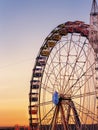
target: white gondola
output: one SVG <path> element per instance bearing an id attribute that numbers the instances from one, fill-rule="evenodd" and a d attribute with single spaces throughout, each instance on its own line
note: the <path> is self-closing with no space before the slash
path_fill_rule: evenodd
<path id="1" fill-rule="evenodd" d="M 42 68 L 35 68 L 34 71 L 33 76 L 36 77 L 41 77 L 42 75 Z"/>
<path id="2" fill-rule="evenodd" d="M 38 101 L 38 97 L 32 97 L 31 101 L 32 99 L 32 102 L 34 102 Z"/>
<path id="3" fill-rule="evenodd" d="M 38 85 L 32 85 L 32 87 L 30 88 L 35 89 L 39 89 L 40 86 Z"/>
<path id="4" fill-rule="evenodd" d="M 39 66 L 45 66 L 46 62 L 46 57 L 42 56 L 38 56 L 40 57 L 37 57 L 37 60 L 36 65 Z"/>
<path id="5" fill-rule="evenodd" d="M 30 94 L 33 96 L 37 95 L 36 96 L 39 94 L 35 92 L 34 92 Z"/>
<path id="6" fill-rule="evenodd" d="M 39 62 L 44 61 L 46 61 L 46 57 L 42 56 L 38 56 L 40 57 L 37 57 L 37 59 Z"/>
<path id="7" fill-rule="evenodd" d="M 33 125 L 35 125 L 35 127 L 38 123 L 38 118 L 32 118 Z M 34 130 L 35 130 L 35 129 L 34 128 Z M 37 130 L 37 129 L 36 128 L 36 130 Z"/>
<path id="8" fill-rule="evenodd" d="M 40 85 L 40 81 L 38 80 L 31 80 L 31 84 L 34 85 Z"/>
<path id="9" fill-rule="evenodd" d="M 38 80 L 33 80 L 31 81 L 31 85 L 32 87 L 30 88 L 35 89 L 39 89 L 40 85 L 40 81 Z"/>
<path id="10" fill-rule="evenodd" d="M 34 108 L 38 108 L 38 105 L 35 104 L 35 105 L 28 106 Z"/>

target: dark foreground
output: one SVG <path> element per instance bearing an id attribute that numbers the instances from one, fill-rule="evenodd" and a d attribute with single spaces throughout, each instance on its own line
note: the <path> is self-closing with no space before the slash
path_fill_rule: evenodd
<path id="1" fill-rule="evenodd" d="M 30 130 L 30 128 L 28 127 L 0 127 L 0 130 Z"/>
<path id="2" fill-rule="evenodd" d="M 16 127 L 17 126 L 13 127 L 0 127 L 0 130 L 30 130 L 30 127 L 18 127 L 20 126 Z M 85 126 L 83 125 L 81 130 L 98 130 L 98 124 L 94 125 L 87 125 Z M 41 130 L 49 130 L 49 126 L 47 125 L 43 126 L 42 126 Z M 61 125 L 58 125 L 56 129 L 59 130 L 64 130 Z M 77 130 L 74 125 L 70 125 L 70 129 L 73 130 Z M 35 129 L 33 130 L 37 130 L 39 129 Z"/>
<path id="3" fill-rule="evenodd" d="M 82 129 L 80 130 L 98 130 L 98 124 L 94 124 L 96 125 L 82 125 Z M 77 130 L 75 126 L 76 125 L 70 125 L 69 128 L 69 130 Z M 41 130 L 50 130 L 48 125 L 46 126 L 42 126 Z M 63 125 L 58 125 L 56 128 L 56 130 L 63 130 L 65 129 L 61 126 Z"/>

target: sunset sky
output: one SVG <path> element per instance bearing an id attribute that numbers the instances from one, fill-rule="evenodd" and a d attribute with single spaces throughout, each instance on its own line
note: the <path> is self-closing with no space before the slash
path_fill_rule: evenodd
<path id="1" fill-rule="evenodd" d="M 29 100 L 28 96 L 29 92 L 30 82 L 29 82 L 31 78 L 34 62 L 38 52 L 44 40 L 51 31 L 58 25 L 67 21 L 71 21 L 80 20 L 89 23 L 89 12 L 90 14 L 92 0 L 0 0 L 0 126 L 12 126 L 16 124 L 23 125 L 27 125 L 29 124 L 28 117 L 29 119 L 28 110 Z"/>

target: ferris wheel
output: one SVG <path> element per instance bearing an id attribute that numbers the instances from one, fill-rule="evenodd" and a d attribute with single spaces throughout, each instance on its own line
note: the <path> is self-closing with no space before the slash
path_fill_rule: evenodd
<path id="1" fill-rule="evenodd" d="M 98 86 L 96 86 L 98 79 L 97 72 L 98 74 L 98 47 L 94 46 L 93 45 L 89 37 L 91 36 L 90 31 L 90 26 L 81 21 L 69 21 L 56 27 L 46 38 L 43 44 L 40 49 L 35 61 L 35 64 L 33 70 L 32 78 L 30 84 L 30 88 L 29 101 L 30 103 L 29 108 L 30 120 L 29 118 L 31 129 L 34 130 L 91 130 L 96 130 L 96 126 L 98 123 L 98 108 L 97 104 L 98 94 Z"/>
<path id="2" fill-rule="evenodd" d="M 91 45 L 89 44 L 88 37 L 89 32 L 88 31 L 89 25 L 82 23 L 84 22 L 78 21 L 74 21 L 76 22 L 68 22 L 60 25 L 53 30 L 45 40 L 44 44 L 42 46 L 36 59 L 31 82 L 30 99 L 30 124 L 32 125 L 33 129 L 37 127 L 41 129 L 48 130 L 60 130 L 58 129 L 65 130 L 73 130 L 74 127 L 77 127 L 74 129 L 79 129 L 82 127 L 87 127 L 86 123 L 87 124 L 95 124 L 97 123 L 96 104 L 96 91 L 94 81 L 95 72 L 95 68 L 94 51 Z"/>

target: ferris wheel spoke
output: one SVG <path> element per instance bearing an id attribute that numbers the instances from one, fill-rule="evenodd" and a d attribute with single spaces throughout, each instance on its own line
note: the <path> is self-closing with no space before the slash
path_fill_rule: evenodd
<path id="1" fill-rule="evenodd" d="M 65 75 L 67 75 L 66 72 L 68 71 L 68 67 L 69 57 L 71 45 L 72 38 L 72 34 L 71 37 L 71 38 L 68 45 L 69 45 L 67 48 L 67 53 L 66 66 L 64 72 L 64 76 L 63 82 L 62 86 L 64 86 L 66 80 L 66 76 Z M 66 49 L 64 49 L 65 51 L 66 53 Z M 62 89 L 63 91 L 65 90 L 63 89 Z M 65 88 L 66 90 L 66 85 Z"/>
<path id="2" fill-rule="evenodd" d="M 49 78 L 48 81 L 45 83 L 42 83 L 42 87 L 41 88 L 46 91 L 50 93 L 51 95 L 53 92 L 53 88 L 48 85 L 47 84 L 47 82 L 51 82 L 50 83 L 52 87 L 53 85 L 53 84 Z"/>
<path id="3" fill-rule="evenodd" d="M 80 81 L 83 76 L 87 75 L 88 78 L 86 80 L 80 87 L 79 85 L 79 89 L 73 94 L 77 94 L 75 93 L 80 90 L 81 86 L 82 88 L 83 86 L 92 76 L 93 75 L 88 75 L 88 72 L 95 63 L 95 61 L 85 72 L 81 75 L 80 76 L 72 86 L 68 89 L 66 93 L 67 93 Z M 93 74 L 94 74 L 94 73 L 93 72 Z"/>
<path id="4" fill-rule="evenodd" d="M 86 78 L 86 82 L 84 79 L 84 82 L 82 81 L 83 82 L 76 91 L 74 91 L 73 95 L 74 95 L 80 91 L 81 88 L 82 90 L 82 88 L 92 77 L 92 75 L 89 75 L 87 79 Z M 86 88 L 85 87 L 85 89 L 86 89 Z"/>
<path id="5" fill-rule="evenodd" d="M 78 80 L 78 82 L 76 84 L 78 85 L 75 87 L 75 84 L 72 91 L 72 93 L 75 93 L 74 95 L 83 87 L 84 84 L 87 82 L 92 76 L 95 73 L 89 74 L 89 70 L 86 72 L 83 71 L 83 68 L 85 67 L 85 63 L 87 63 L 85 62 L 84 65 L 82 66 L 82 68 L 79 69 L 81 70 L 80 74 L 77 77 L 79 77 L 81 75 L 81 73 L 83 74 L 83 73 L 85 73 L 85 76 L 89 77 L 87 78 L 87 81 L 85 81 L 85 79 L 83 81 L 82 76 L 80 80 Z M 77 87 L 77 91 L 75 90 L 76 88 Z M 81 88 L 79 84 L 81 84 Z M 83 84 L 83 82 L 85 83 Z M 92 67 L 92 65 L 91 66 Z M 78 70 L 77 70 L 78 71 Z M 83 76 L 84 77 L 84 76 Z M 82 79 L 82 80 L 81 79 Z M 82 84 L 81 83 L 82 83 Z M 78 88 L 79 87 L 79 88 Z"/>
<path id="6" fill-rule="evenodd" d="M 78 68 L 75 68 L 74 73 L 75 76 L 76 74 L 76 78 L 78 78 L 79 77 L 81 73 L 83 73 L 84 70 L 82 69 L 85 67 L 85 63 L 82 63 L 84 64 L 80 67 L 79 65 Z M 73 90 L 71 90 L 72 92 L 73 93 L 75 89 L 75 87 L 74 85 Z M 70 67 L 72 67 L 71 64 Z M 78 74 L 78 72 L 79 72 L 79 73 Z M 76 80 L 77 80 L 77 79 L 76 79 Z"/>
<path id="7" fill-rule="evenodd" d="M 76 124 L 75 118 L 77 118 L 77 114 L 78 114 L 78 118 L 80 119 L 81 125 L 80 127 L 82 127 L 82 125 L 84 125 L 86 123 L 88 124 L 88 121 L 96 122 L 97 121 L 96 115 L 94 115 L 94 113 L 91 113 L 92 112 L 85 108 L 84 107 L 80 107 L 80 105 L 79 104 L 75 105 L 75 108 L 77 110 L 78 113 L 74 115 L 70 115 L 70 118 L 72 120 L 72 122 L 74 122 L 76 124 L 77 128 L 79 128 L 79 126 Z M 87 128 L 88 129 L 88 127 L 86 125 L 85 128 Z M 71 106 L 73 108 L 73 106 Z M 75 102 L 74 102 L 75 103 Z M 77 106 L 78 105 L 78 106 Z M 86 109 L 86 110 L 85 109 Z"/>
<path id="8" fill-rule="evenodd" d="M 50 73 L 46 71 L 43 72 L 46 74 L 46 78 L 44 82 L 45 83 L 42 83 L 44 87 L 44 89 L 48 89 L 52 90 L 52 93 L 53 91 L 54 87 L 53 89 L 54 83 L 52 82 L 56 79 L 56 75 L 54 70 L 56 70 L 56 66 L 58 66 L 58 64 L 55 66 L 54 67 L 52 63 L 53 68 Z M 51 84 L 51 88 L 50 86 L 47 86 L 47 82 L 49 82 Z M 54 80 L 50 78 L 51 74 L 53 75 Z M 48 68 L 49 68 L 49 67 L 48 66 Z M 49 70 L 48 69 L 48 71 L 49 71 Z M 57 71 L 58 71 L 58 70 L 57 69 Z M 58 82 L 58 81 L 57 80 L 57 82 Z M 43 87 L 42 86 L 42 88 L 43 88 Z"/>
<path id="9" fill-rule="evenodd" d="M 53 91 L 53 89 L 45 85 L 46 87 L 47 88 L 43 87 L 42 86 L 42 90 L 46 91 L 47 92 L 52 95 Z"/>
<path id="10" fill-rule="evenodd" d="M 47 81 L 45 81 L 47 85 L 47 82 L 50 82 L 51 85 L 54 86 L 54 89 L 55 89 L 54 83 L 53 83 L 54 81 L 59 84 L 59 87 L 60 87 L 60 82 L 58 80 L 56 80 L 57 79 L 57 75 L 55 71 L 57 71 L 59 75 L 59 73 L 57 67 L 59 66 L 59 64 L 57 64 L 54 66 L 54 64 L 52 63 L 52 67 L 53 68 L 50 73 L 47 73 L 46 71 L 43 72 L 46 74 L 46 77 L 47 77 Z M 50 79 L 51 74 L 53 75 L 54 80 L 53 79 Z M 57 88 L 59 90 L 59 88 Z M 56 70 L 54 71 L 54 70 Z M 53 87 L 52 88 L 53 88 Z"/>
<path id="11" fill-rule="evenodd" d="M 46 65 L 47 71 L 44 70 L 44 74 L 45 73 L 47 78 L 45 79 L 44 84 L 46 83 L 46 85 L 49 79 L 51 85 L 53 85 L 53 83 L 51 79 L 49 78 L 51 74 L 54 76 L 54 80 L 56 77 L 56 72 L 54 71 L 58 71 L 57 68 L 58 64 L 54 65 L 53 62 L 54 58 L 58 58 L 56 54 L 53 54 L 53 58 L 52 59 L 50 54 L 50 64 L 47 63 L 47 67 Z M 52 67 L 52 68 L 51 69 L 51 67 Z M 51 70 L 51 71 L 50 72 L 50 70 Z"/>
<path id="12" fill-rule="evenodd" d="M 73 102 L 77 105 L 75 105 L 78 111 L 79 111 L 87 117 L 91 119 L 92 119 L 97 122 L 97 116 L 93 111 L 92 109 L 92 111 L 79 104 L 75 102 Z M 82 118 L 83 118 L 83 117 L 82 116 Z"/>
<path id="13" fill-rule="evenodd" d="M 61 69 L 63 68 L 59 67 L 59 65 L 62 66 L 60 64 L 63 62 L 61 58 L 60 59 L 58 58 L 62 56 L 61 55 L 59 52 L 64 46 L 63 44 L 62 47 L 59 47 L 59 50 L 57 50 L 56 54 L 58 54 L 57 59 L 59 61 L 56 66 L 55 65 L 53 71 L 55 71 L 54 70 L 58 72 L 55 76 L 55 82 L 58 82 L 59 88 L 57 88 L 59 92 L 59 89 L 63 88 L 62 87 L 60 82 L 62 81 L 60 80 L 61 78 L 61 76 L 60 76 L 58 81 L 57 79 L 59 75 L 63 75 L 61 73 Z M 57 49 L 57 48 L 56 47 L 56 49 Z M 50 56 L 51 58 L 51 55 Z M 52 73 L 53 73 L 53 72 L 52 72 Z"/>
<path id="14" fill-rule="evenodd" d="M 52 112 L 55 107 L 54 105 L 47 113 L 46 112 L 43 118 L 42 116 L 41 122 L 45 120 L 45 117 L 46 119 L 51 112 Z"/>
<path id="15" fill-rule="evenodd" d="M 81 122 L 81 129 L 86 128 L 84 129 L 89 130 L 88 126 L 86 125 L 86 121 L 88 117 L 88 115 L 84 121 L 83 117 L 83 115 L 82 117 L 83 113 L 83 111 L 82 111 L 78 108 L 76 106 L 76 108 L 79 114 L 81 111 L 82 113 L 82 115 L 80 113 L 79 115 L 78 115 Z M 73 117 L 73 115 L 71 115 L 72 122 L 76 123 L 75 122 L 75 121 Z M 77 124 L 76 127 L 77 128 L 78 128 Z M 85 113 L 84 114 L 85 116 Z"/>
<path id="16" fill-rule="evenodd" d="M 97 116 L 94 115 L 94 114 L 87 112 L 89 111 L 85 112 L 83 112 L 85 111 L 78 108 L 75 108 L 81 113 L 82 113 L 83 116 L 82 117 L 79 113 L 79 116 L 82 122 L 86 122 L 85 123 L 89 121 L 93 121 L 95 124 L 97 121 Z M 83 118 L 84 118 L 84 119 L 83 120 Z"/>
<path id="17" fill-rule="evenodd" d="M 70 79 L 73 74 L 74 71 L 77 64 L 77 62 L 80 56 L 82 51 L 85 44 L 84 42 L 83 45 L 84 46 L 82 46 L 78 55 L 76 59 L 75 60 L 74 66 L 73 67 L 71 71 L 67 82 L 65 87 L 65 89 L 67 85 L 68 86 Z"/>
<path id="18" fill-rule="evenodd" d="M 68 65 L 70 53 L 71 47 L 71 43 L 73 34 L 72 33 L 69 41 L 68 40 L 69 44 L 67 44 L 67 50 L 64 45 L 64 50 L 66 54 L 67 52 L 66 57 L 66 64 L 63 66 L 67 66 L 62 68 L 66 68 L 64 70 L 64 75 L 63 82 L 61 86 L 61 92 L 64 91 L 64 87 L 63 87 L 66 81 L 66 80 L 65 76 L 67 71 L 68 71 Z M 62 62 L 63 64 L 63 61 Z"/>
<path id="19" fill-rule="evenodd" d="M 52 104 L 52 101 L 48 101 L 46 102 L 42 102 L 39 104 L 38 105 L 40 106 Z"/>
<path id="20" fill-rule="evenodd" d="M 65 50 L 65 45 L 60 46 L 60 43 L 59 45 L 59 49 L 57 50 L 58 58 L 57 56 L 58 60 L 57 58 L 58 62 L 58 67 L 57 72 L 58 72 L 55 78 L 55 82 L 59 82 L 58 83 L 59 88 L 57 88 L 58 91 L 62 91 L 63 87 L 63 85 L 61 85 L 62 75 L 62 68 L 63 70 L 62 66 L 63 62 L 65 63 L 62 58 L 63 57 L 68 57 L 66 54 L 66 56 L 61 54 L 61 49 L 64 48 Z M 66 51 L 68 51 L 67 49 Z M 66 43 L 65 42 L 65 44 L 66 44 Z M 67 48 L 68 48 L 68 47 L 67 46 Z M 69 46 L 69 48 L 70 48 L 70 47 Z M 66 65 L 67 65 L 67 64 L 66 63 Z M 65 66 L 65 68 L 66 68 L 66 67 Z M 56 72 L 56 69 L 55 70 Z M 58 79 L 59 79 L 59 80 L 58 81 Z"/>
<path id="21" fill-rule="evenodd" d="M 90 96 L 95 96 L 95 94 L 98 94 L 98 92 L 94 91 L 93 91 L 91 92 L 90 92 L 82 94 L 81 93 L 77 95 L 72 95 L 71 98 L 73 99 L 85 97 Z"/>
<path id="22" fill-rule="evenodd" d="M 58 59 L 59 67 L 58 69 L 61 70 L 61 51 L 60 47 L 61 45 L 59 43 L 59 51 L 58 55 L 59 61 Z M 59 90 L 60 92 L 62 88 L 61 83 L 61 71 L 59 74 L 59 80 L 60 90 Z"/>
<path id="23" fill-rule="evenodd" d="M 59 83 L 60 82 L 56 81 L 55 82 L 53 81 L 57 79 L 57 76 L 54 80 L 49 78 L 48 78 L 46 83 L 42 83 L 42 87 L 41 88 L 46 91 L 50 93 L 51 95 L 54 91 L 55 90 L 59 90 L 59 85 L 57 88 L 57 86 Z M 49 84 L 48 85 L 48 83 L 49 83 Z M 55 87 L 56 86 L 56 89 Z"/>
<path id="24" fill-rule="evenodd" d="M 34 106 L 38 106 L 36 107 L 47 105 L 52 104 L 52 101 L 49 101 L 45 102 L 38 103 Z M 31 107 L 32 107 L 32 106 L 31 105 Z"/>
<path id="25" fill-rule="evenodd" d="M 79 49 L 81 41 L 80 43 L 80 40 L 81 36 L 79 36 L 78 41 L 76 44 L 76 40 L 75 42 L 73 39 L 74 47 L 77 55 L 79 53 Z M 77 44 L 77 46 L 75 45 Z"/>

